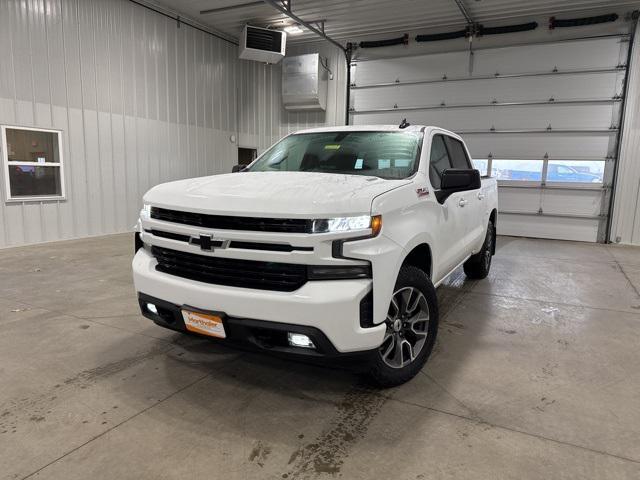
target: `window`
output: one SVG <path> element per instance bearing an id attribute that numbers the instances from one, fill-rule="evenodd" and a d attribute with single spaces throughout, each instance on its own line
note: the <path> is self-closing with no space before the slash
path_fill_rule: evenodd
<path id="1" fill-rule="evenodd" d="M 444 139 L 442 135 L 434 135 L 432 141 L 429 166 L 429 174 L 431 183 L 434 189 L 439 190 L 441 186 L 441 181 L 442 173 L 447 169 L 452 168 L 451 162 L 445 144 Z"/>
<path id="2" fill-rule="evenodd" d="M 507 181 L 522 181 L 539 182 L 542 180 L 543 160 L 519 160 L 493 159 L 492 164 L 492 173 L 498 180 Z"/>
<path id="3" fill-rule="evenodd" d="M 470 162 L 468 158 L 463 144 L 458 140 L 448 136 L 444 136 L 446 144 L 451 160 L 453 168 L 464 169 L 468 169 L 472 168 Z"/>
<path id="4" fill-rule="evenodd" d="M 487 176 L 488 174 L 488 159 L 473 159 L 472 163 L 474 168 L 480 171 L 481 176 Z"/>
<path id="5" fill-rule="evenodd" d="M 556 182 L 581 183 L 603 183 L 605 161 L 559 161 L 549 161 L 547 171 L 547 176 L 546 181 L 550 183 Z"/>
<path id="6" fill-rule="evenodd" d="M 399 179 L 406 178 L 414 174 L 418 166 L 422 136 L 422 132 L 353 131 L 336 131 L 330 132 L 296 134 L 286 137 L 261 156 L 248 170 L 253 171 L 319 172 L 328 173 L 373 176 L 389 179 Z"/>
<path id="7" fill-rule="evenodd" d="M 5 182 L 8 201 L 51 199 L 59 199 L 64 198 L 64 183 L 62 171 L 62 161 L 60 139 L 60 132 L 51 130 L 6 126 L 1 126 L 2 140 L 2 151 L 5 169 Z"/>

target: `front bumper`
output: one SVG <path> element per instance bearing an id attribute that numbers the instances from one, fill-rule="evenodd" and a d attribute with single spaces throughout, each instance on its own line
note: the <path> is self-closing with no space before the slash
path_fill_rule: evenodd
<path id="1" fill-rule="evenodd" d="M 272 322 L 278 328 L 277 324 L 313 328 L 324 336 L 332 349 L 327 348 L 328 353 L 348 353 L 375 349 L 382 343 L 386 324 L 364 329 L 360 325 L 360 301 L 372 290 L 372 280 L 366 279 L 320 281 L 310 281 L 294 292 L 265 291 L 209 284 L 174 276 L 156 271 L 156 260 L 146 249 L 139 249 L 133 259 L 133 273 L 136 290 L 140 294 L 159 299 L 175 306 L 187 305 L 205 311 L 223 312 L 236 326 L 249 325 L 250 321 Z"/>
<path id="2" fill-rule="evenodd" d="M 301 357 L 311 360 L 322 360 L 366 359 L 376 350 L 346 353 L 338 352 L 323 332 L 314 327 L 289 324 L 242 318 L 235 318 L 226 315 L 222 317 L 226 338 L 222 339 L 211 337 L 207 338 L 241 347 L 248 347 L 273 353 Z M 160 326 L 177 331 L 188 333 L 182 314 L 183 306 L 174 304 L 143 294 L 138 294 L 138 299 L 142 314 Z M 311 339 L 315 345 L 314 349 L 291 347 L 288 343 L 287 336 L 288 332 L 296 333 L 305 335 Z M 158 313 L 151 312 L 147 306 L 152 303 Z M 219 313 L 217 312 L 202 312 L 206 313 Z M 191 306 L 187 308 L 194 310 Z"/>

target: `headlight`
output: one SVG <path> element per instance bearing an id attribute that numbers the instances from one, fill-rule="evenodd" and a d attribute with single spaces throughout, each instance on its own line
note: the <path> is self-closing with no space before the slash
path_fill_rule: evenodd
<path id="1" fill-rule="evenodd" d="M 312 228 L 312 233 L 320 233 L 343 232 L 358 230 L 372 229 L 373 236 L 377 235 L 381 228 L 381 216 L 374 216 L 362 215 L 364 216 L 345 217 L 341 217 L 326 219 L 318 219 L 313 221 Z"/>
<path id="2" fill-rule="evenodd" d="M 151 207 L 149 204 L 143 204 L 143 206 L 140 212 L 140 217 L 146 219 L 150 219 Z"/>

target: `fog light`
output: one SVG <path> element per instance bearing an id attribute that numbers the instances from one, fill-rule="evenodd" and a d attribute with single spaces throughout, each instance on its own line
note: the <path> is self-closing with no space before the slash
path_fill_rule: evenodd
<path id="1" fill-rule="evenodd" d="M 147 303 L 146 306 L 147 310 L 151 312 L 152 313 L 157 315 L 158 313 L 157 307 L 153 304 L 151 303 Z"/>
<path id="2" fill-rule="evenodd" d="M 309 337 L 303 334 L 288 332 L 288 341 L 290 346 L 315 349 L 315 345 Z"/>

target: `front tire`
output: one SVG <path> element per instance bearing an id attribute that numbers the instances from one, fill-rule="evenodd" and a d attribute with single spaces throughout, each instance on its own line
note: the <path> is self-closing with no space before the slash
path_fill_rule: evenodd
<path id="1" fill-rule="evenodd" d="M 403 266 L 400 270 L 385 323 L 387 327 L 382 344 L 374 355 L 369 372 L 369 377 L 377 387 L 392 387 L 405 383 L 416 375 L 422 368 L 430 355 L 436 340 L 439 316 L 435 289 L 429 277 L 421 270 L 412 266 Z"/>
<path id="2" fill-rule="evenodd" d="M 488 276 L 490 269 L 493 255 L 495 248 L 495 240 L 496 234 L 495 227 L 491 219 L 488 224 L 486 237 L 481 250 L 476 254 L 470 257 L 464 264 L 464 271 L 467 277 L 473 279 L 483 279 Z"/>

